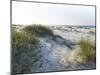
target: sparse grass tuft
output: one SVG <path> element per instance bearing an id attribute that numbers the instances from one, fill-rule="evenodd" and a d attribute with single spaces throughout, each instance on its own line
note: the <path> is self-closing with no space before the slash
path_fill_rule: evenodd
<path id="1" fill-rule="evenodd" d="M 92 42 L 88 39 L 86 40 L 82 39 L 82 41 L 81 39 L 79 45 L 80 43 L 80 50 L 77 52 L 76 57 L 76 61 L 80 63 L 86 63 L 88 61 L 95 61 L 96 57 L 96 47 L 94 42 Z"/>
<path id="2" fill-rule="evenodd" d="M 30 26 L 32 25 L 24 27 L 22 30 L 26 32 L 31 33 L 37 36 L 44 36 L 53 35 L 53 33 L 50 29 L 46 27 L 41 25 L 35 25 L 37 24 L 34 25 Z"/>

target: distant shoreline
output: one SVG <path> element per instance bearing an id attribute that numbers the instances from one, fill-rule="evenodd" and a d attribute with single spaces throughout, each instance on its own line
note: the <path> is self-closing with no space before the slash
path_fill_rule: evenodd
<path id="1" fill-rule="evenodd" d="M 74 27 L 96 27 L 96 25 L 48 25 L 50 24 L 46 25 L 40 24 L 36 24 L 34 25 L 38 25 L 49 26 L 61 26 Z M 35 24 L 11 24 L 17 26 L 19 25 L 20 26 L 33 25 Z"/>

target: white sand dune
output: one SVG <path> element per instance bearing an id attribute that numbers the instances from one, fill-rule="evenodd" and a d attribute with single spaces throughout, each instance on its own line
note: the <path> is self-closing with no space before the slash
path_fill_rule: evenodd
<path id="1" fill-rule="evenodd" d="M 95 33 L 95 28 L 86 29 L 84 28 L 71 27 L 73 28 L 65 27 L 61 26 L 60 28 L 59 26 L 59 30 L 57 27 L 50 28 L 53 30 L 54 34 L 54 36 L 50 37 L 51 36 L 45 37 L 41 37 L 37 39 L 39 39 L 39 43 L 36 49 L 39 53 L 37 55 L 39 59 L 37 62 L 33 63 L 31 71 L 34 73 L 35 72 L 42 72 L 55 71 L 72 70 L 87 69 L 95 69 L 96 67 L 95 62 L 90 62 L 92 61 L 85 63 L 87 64 L 80 64 L 74 63 L 70 61 L 69 62 L 70 53 L 78 47 L 79 40 L 83 38 L 87 38 L 86 37 L 92 40 L 95 40 Z M 94 32 L 94 33 L 90 34 L 89 31 L 90 31 Z"/>
<path id="2" fill-rule="evenodd" d="M 36 49 L 40 51 L 40 56 L 41 56 L 39 61 L 32 65 L 35 67 L 32 67 L 32 72 L 40 72 L 55 71 L 69 70 L 73 70 L 86 69 L 94 69 L 96 65 L 95 64 L 94 62 L 88 62 L 85 64 L 77 64 L 67 60 L 70 56 L 70 54 L 69 56 L 70 52 L 74 50 L 78 45 L 77 45 L 79 41 L 82 37 L 89 37 L 91 39 L 95 40 L 95 39 L 94 35 L 91 35 L 87 33 L 71 32 L 64 32 L 60 30 L 54 30 L 54 34 L 63 37 L 61 38 L 59 37 L 54 40 L 53 37 L 45 37 L 39 38 L 40 44 L 39 42 L 39 47 Z M 69 44 L 72 48 L 71 48 L 67 45 Z M 77 44 L 74 44 L 75 43 Z"/>

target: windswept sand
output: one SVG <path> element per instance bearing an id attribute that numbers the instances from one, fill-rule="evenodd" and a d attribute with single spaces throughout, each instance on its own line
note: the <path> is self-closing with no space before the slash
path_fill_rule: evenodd
<path id="1" fill-rule="evenodd" d="M 96 65 L 95 66 L 95 62 L 90 62 L 92 61 L 85 63 L 87 64 L 80 64 L 74 63 L 72 60 L 71 62 L 69 58 L 71 58 L 70 55 L 71 52 L 79 47 L 78 44 L 79 40 L 84 37 L 88 37 L 93 40 L 95 40 L 95 39 L 94 35 L 96 34 L 92 34 L 92 35 L 88 33 L 89 32 L 84 29 L 84 31 L 83 33 L 81 29 L 80 32 L 70 32 L 69 30 L 69 32 L 58 30 L 54 30 L 54 34 L 57 35 L 61 36 L 62 38 L 57 37 L 55 41 L 53 38 L 54 37 L 45 37 L 39 38 L 39 42 L 40 40 L 37 50 L 41 51 L 40 52 L 40 58 L 38 62 L 34 63 L 32 68 L 32 72 L 40 72 L 55 71 L 70 70 L 88 69 L 95 69 Z M 65 43 L 66 41 L 66 45 Z"/>

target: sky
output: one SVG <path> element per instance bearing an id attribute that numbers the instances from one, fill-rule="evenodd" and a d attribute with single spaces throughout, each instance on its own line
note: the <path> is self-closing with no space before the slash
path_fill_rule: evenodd
<path id="1" fill-rule="evenodd" d="M 38 3 L 23 2 L 19 2 L 13 1 L 12 4 L 12 24 L 21 24 L 25 25 L 34 24 L 51 25 L 93 25 L 94 27 L 95 23 L 95 7 L 91 6 L 87 6 L 73 5 L 68 5 L 58 4 L 54 4 Z"/>

